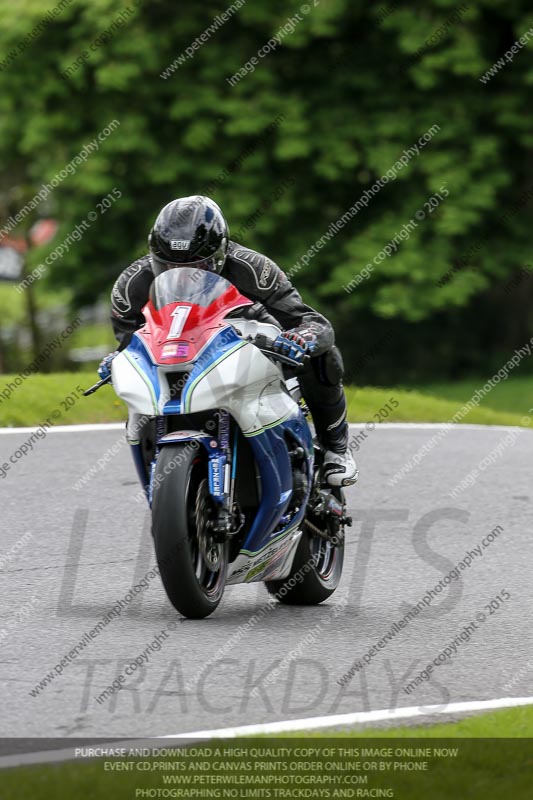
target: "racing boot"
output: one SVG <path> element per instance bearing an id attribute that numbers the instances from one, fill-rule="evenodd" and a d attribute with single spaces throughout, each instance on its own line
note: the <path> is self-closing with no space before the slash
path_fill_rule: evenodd
<path id="1" fill-rule="evenodd" d="M 323 431 L 318 433 L 318 437 L 324 453 L 323 474 L 325 480 L 331 487 L 344 487 L 357 483 L 359 472 L 353 457 L 348 448 L 349 428 L 346 418 L 346 408 L 345 404 L 339 417 Z"/>

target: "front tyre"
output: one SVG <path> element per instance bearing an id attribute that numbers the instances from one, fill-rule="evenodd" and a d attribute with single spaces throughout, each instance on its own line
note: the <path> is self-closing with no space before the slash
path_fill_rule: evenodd
<path id="1" fill-rule="evenodd" d="M 165 446 L 160 452 L 155 469 L 152 508 L 152 530 L 157 561 L 165 591 L 171 603 L 183 616 L 193 619 L 205 618 L 216 609 L 223 595 L 228 565 L 227 545 L 215 541 L 210 531 L 211 509 L 211 499 L 208 489 L 206 460 L 199 455 L 198 450 L 185 443 Z"/>

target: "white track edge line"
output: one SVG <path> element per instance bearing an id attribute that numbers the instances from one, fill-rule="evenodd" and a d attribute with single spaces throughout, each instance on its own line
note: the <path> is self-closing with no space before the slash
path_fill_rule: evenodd
<path id="1" fill-rule="evenodd" d="M 98 431 L 102 431 L 125 430 L 125 421 L 122 423 L 107 423 L 87 424 L 65 425 L 59 425 L 52 427 L 47 430 L 47 435 L 50 433 L 72 433 Z M 24 427 L 0 428 L 0 434 L 7 434 L 30 433 L 36 431 L 40 426 Z"/>
<path id="2" fill-rule="evenodd" d="M 389 721 L 429 716 L 436 714 L 451 714 L 500 709 L 520 706 L 533 705 L 533 696 L 523 698 L 504 698 L 480 701 L 468 701 L 452 703 L 445 706 L 439 705 L 425 706 L 402 707 L 392 710 L 386 709 L 364 712 L 357 712 L 327 716 L 282 721 L 278 722 L 244 726 L 182 734 L 168 735 L 159 738 L 183 738 L 187 737 L 214 738 L 243 736 L 311 730 L 372 722 Z"/>
<path id="3" fill-rule="evenodd" d="M 62 425 L 55 426 L 47 430 L 47 434 L 52 433 L 73 433 L 97 431 L 125 430 L 125 422 L 121 423 L 106 423 Z M 451 423 L 414 423 L 401 422 L 397 423 L 378 423 L 372 431 L 381 429 L 390 430 L 414 430 L 437 429 L 449 427 Z M 474 424 L 455 424 L 449 429 L 454 431 L 467 430 L 514 430 L 518 428 L 524 431 L 533 432 L 528 428 L 519 426 Z M 0 435 L 26 433 L 31 433 L 37 430 L 40 426 L 32 427 L 8 427 L 0 428 Z M 365 422 L 350 423 L 350 428 L 362 429 L 369 423 Z"/>
<path id="4" fill-rule="evenodd" d="M 437 705 L 422 707 L 402 707 L 391 710 L 387 709 L 365 712 L 358 712 L 277 722 L 156 736 L 150 738 L 108 741 L 86 746 L 114 748 L 119 747 L 139 747 L 153 745 L 154 740 L 182 739 L 190 743 L 207 739 L 232 738 L 272 733 L 276 734 L 329 728 L 350 725 L 384 721 L 392 721 L 437 715 L 448 715 L 533 705 L 533 697 L 504 698 L 480 701 L 470 701 L 451 703 L 445 706 Z M 54 763 L 75 759 L 73 748 L 45 751 L 37 753 L 16 753 L 0 757 L 0 768 L 6 768 L 27 765 Z"/>

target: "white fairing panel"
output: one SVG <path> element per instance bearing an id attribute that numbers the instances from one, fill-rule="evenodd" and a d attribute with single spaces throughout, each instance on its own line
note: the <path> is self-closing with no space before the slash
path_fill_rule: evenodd
<path id="1" fill-rule="evenodd" d="M 236 420 L 244 435 L 254 435 L 288 417 L 298 413 L 298 406 L 282 387 L 282 376 L 278 367 L 251 344 L 246 342 L 227 356 L 222 357 L 214 367 L 198 380 L 190 393 L 190 408 L 192 412 L 220 408 L 229 411 Z"/>
<path id="2" fill-rule="evenodd" d="M 158 414 L 154 393 L 148 378 L 144 378 L 140 372 L 135 367 L 124 351 L 112 360 L 112 381 L 115 392 L 127 405 L 130 411 L 148 415 Z"/>
<path id="3" fill-rule="evenodd" d="M 233 318 L 227 321 L 239 332 L 239 334 L 245 339 L 251 338 L 252 340 L 259 334 L 261 334 L 271 341 L 274 341 L 281 331 L 280 328 L 272 324 L 260 322 L 257 320 L 247 320 L 243 318 Z"/>
<path id="4" fill-rule="evenodd" d="M 226 584 L 231 585 L 268 580 L 280 580 L 288 577 L 291 571 L 295 553 L 302 534 L 300 530 L 292 529 L 257 553 L 253 554 L 245 552 L 240 552 L 234 562 L 230 564 Z"/>

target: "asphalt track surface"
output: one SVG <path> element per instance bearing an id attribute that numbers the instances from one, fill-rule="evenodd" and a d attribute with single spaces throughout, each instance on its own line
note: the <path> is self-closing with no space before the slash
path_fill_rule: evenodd
<path id="1" fill-rule="evenodd" d="M 401 481 L 389 486 L 390 477 L 436 432 L 437 428 L 380 425 L 363 439 L 357 456 L 361 472 L 360 483 L 348 490 L 348 504 L 355 523 L 349 532 L 342 585 L 327 604 L 306 608 L 277 605 L 248 631 L 237 632 L 269 599 L 262 583 L 228 588 L 218 611 L 204 621 L 182 620 L 170 606 L 157 576 L 64 670 L 34 696 L 29 693 L 154 564 L 146 505 L 134 501 L 139 489 L 126 445 L 77 492 L 72 485 L 124 436 L 121 430 L 50 432 L 0 480 L 0 577 L 0 737 L 145 737 L 371 710 L 533 695 L 533 597 L 531 571 L 533 560 L 533 432 L 523 430 L 469 489 L 454 499 L 448 493 L 508 435 L 508 430 L 458 425 Z M 337 682 L 397 622 L 495 529 L 491 542 L 431 600 L 431 604 L 380 647 L 343 687 Z M 99 704 L 95 698 L 164 630 L 162 644 L 111 698 Z M 477 618 L 477 629 L 408 694 L 403 689 Z M 29 436 L 19 431 L 0 437 L 0 466 Z M 276 668 L 280 670 L 271 683 L 266 676 Z"/>

